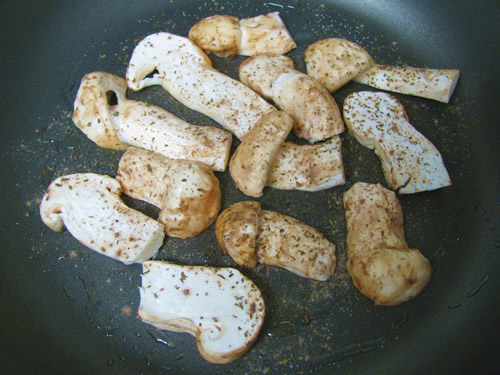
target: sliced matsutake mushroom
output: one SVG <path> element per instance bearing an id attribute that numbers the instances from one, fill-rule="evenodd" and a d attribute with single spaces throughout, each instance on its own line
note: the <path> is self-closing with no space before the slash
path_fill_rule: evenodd
<path id="1" fill-rule="evenodd" d="M 398 100 L 386 92 L 354 92 L 344 100 L 344 118 L 350 134 L 354 135 L 363 146 L 373 149 L 380 159 L 386 180 L 390 188 L 401 194 L 407 194 L 436 189 L 451 185 L 451 181 L 440 153 L 435 146 L 410 124 L 404 108 Z"/>
<path id="2" fill-rule="evenodd" d="M 455 88 L 460 74 L 459 70 L 453 69 L 437 69 L 417 68 L 405 66 L 393 66 L 376 64 L 372 57 L 358 44 L 339 38 L 329 38 L 317 42 L 308 47 L 305 53 L 305 58 L 308 74 L 315 78 L 331 92 L 335 91 L 351 80 L 384 90 L 422 97 L 448 103 Z"/>
<path id="3" fill-rule="evenodd" d="M 209 51 L 221 57 L 229 57 L 239 55 L 251 56 L 261 54 L 267 54 L 282 55 L 297 47 L 294 41 L 289 33 L 278 12 L 274 12 L 268 14 L 239 20 L 237 17 L 226 15 L 215 15 L 203 19 L 190 28 L 189 34 L 189 38 L 205 51 Z"/>
<path id="4" fill-rule="evenodd" d="M 281 145 L 287 137 L 293 126 L 293 120 L 287 113 L 280 111 L 276 111 L 263 116 L 246 136 L 233 155 L 229 163 L 229 171 L 238 188 L 245 194 L 249 196 L 256 197 L 262 196 L 264 188 L 268 179 L 269 170 L 276 155 Z"/>
<path id="5" fill-rule="evenodd" d="M 306 139 L 311 142 L 315 142 L 327 139 L 344 131 L 344 125 L 339 108 L 332 96 L 320 83 L 306 74 L 294 69 L 293 61 L 286 56 L 259 55 L 246 60 L 240 65 L 239 72 L 240 80 L 259 94 L 268 99 L 272 99 L 278 107 L 291 115 L 295 121 L 294 130 L 297 137 Z"/>
<path id="6" fill-rule="evenodd" d="M 402 210 L 396 197 L 395 193 L 379 185 L 363 183 L 355 183 L 344 195 L 344 203 L 347 225 L 347 252 L 348 258 L 347 267 L 355 286 L 366 296 L 372 300 L 378 305 L 396 305 L 414 298 L 423 290 L 430 280 L 432 269 L 430 263 L 418 250 L 408 248 L 404 235 Z"/>
<path id="7" fill-rule="evenodd" d="M 119 182 L 108 176 L 89 173 L 82 173 L 59 177 L 50 184 L 41 201 L 40 210 L 42 221 L 50 228 L 55 231 L 61 231 L 66 227 L 71 234 L 84 245 L 99 253 L 121 261 L 126 264 L 139 263 L 154 257 L 163 242 L 164 237 L 163 226 L 159 223 L 143 214 L 126 206 L 120 198 L 121 188 Z"/>
<path id="8" fill-rule="evenodd" d="M 140 304 L 137 317 L 159 329 L 188 333 L 196 337 L 196 343 L 201 356 L 210 363 L 224 364 L 240 358 L 248 351 L 257 338 L 264 321 L 265 313 L 265 305 L 261 292 L 255 284 L 236 269 L 180 265 L 162 261 L 149 261 L 143 263 L 142 285 L 140 289 Z"/>
<path id="9" fill-rule="evenodd" d="M 93 72 L 83 77 L 75 102 L 73 118 L 76 125 L 93 141 L 101 147 L 123 149 L 131 145 L 161 154 L 172 159 L 183 159 L 204 162 L 216 171 L 224 171 L 227 165 L 232 138 L 230 133 L 221 129 L 210 126 L 204 126 L 192 125 L 161 108 L 141 102 L 127 99 L 125 95 L 127 86 L 125 80 L 109 73 L 103 72 Z"/>
<path id="10" fill-rule="evenodd" d="M 277 189 L 284 190 L 318 191 L 328 189 L 345 183 L 345 177 L 342 158 L 341 147 L 341 141 L 339 136 L 335 136 L 324 142 L 311 145 L 299 145 L 289 142 L 282 143 L 275 157 L 269 170 L 266 185 Z"/>
<path id="11" fill-rule="evenodd" d="M 133 51 L 127 71 L 127 82 L 129 87 L 135 91 L 151 85 L 160 85 L 179 101 L 188 107 L 202 113 L 211 118 L 241 139 L 246 135 L 263 115 L 275 110 L 274 107 L 245 85 L 215 70 L 206 54 L 195 44 L 187 38 L 164 32 L 160 32 L 148 36 L 139 42 Z M 147 76 L 156 70 L 152 77 Z"/>
<path id="12" fill-rule="evenodd" d="M 211 169 L 202 163 L 192 161 L 168 159 L 161 155 L 133 147 L 129 147 L 120 160 L 116 179 L 120 182 L 124 193 L 136 199 L 147 201 L 161 209 L 158 219 L 165 227 L 165 233 L 171 237 L 188 238 L 198 235 L 210 226 L 215 220 L 220 209 L 221 197 L 219 182 Z"/>
<path id="13" fill-rule="evenodd" d="M 292 217 L 275 212 L 261 209 L 261 205 L 257 202 L 239 202 L 229 207 L 220 214 L 216 222 L 216 236 L 221 248 L 229 254 L 237 264 L 248 267 L 254 267 L 257 262 L 282 267 L 300 276 L 321 281 L 327 280 L 334 272 L 336 264 L 335 245 L 331 243 L 316 229 Z"/>

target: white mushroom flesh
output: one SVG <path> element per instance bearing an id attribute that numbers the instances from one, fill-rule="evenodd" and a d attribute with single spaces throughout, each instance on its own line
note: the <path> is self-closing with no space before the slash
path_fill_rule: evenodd
<path id="1" fill-rule="evenodd" d="M 188 107 L 204 114 L 212 119 L 241 139 L 248 133 L 262 116 L 276 109 L 244 84 L 213 69 L 211 62 L 204 52 L 189 39 L 179 36 L 164 32 L 159 32 L 148 36 L 139 42 L 133 52 L 127 71 L 127 82 L 129 87 L 134 90 L 139 90 L 147 86 L 160 85 L 179 101 Z M 146 77 L 155 70 L 159 71 L 152 77 Z"/>
<path id="2" fill-rule="evenodd" d="M 349 131 L 364 146 L 374 150 L 380 159 L 386 180 L 391 189 L 396 190 L 401 194 L 407 194 L 436 189 L 451 185 L 451 181 L 440 153 L 434 145 L 410 124 L 404 108 L 398 100 L 389 94 L 380 92 L 358 92 L 349 95 L 344 102 L 344 118 Z"/>
<path id="3" fill-rule="evenodd" d="M 396 197 L 395 193 L 379 185 L 363 183 L 355 183 L 344 195 L 344 204 L 347 226 L 347 251 L 348 259 L 347 268 L 355 286 L 366 296 L 372 300 L 378 305 L 396 305 L 414 298 L 423 290 L 430 280 L 432 269 L 430 263 L 418 250 L 408 248 L 404 235 L 402 210 Z"/>
<path id="4" fill-rule="evenodd" d="M 161 209 L 158 219 L 165 227 L 165 233 L 171 237 L 187 238 L 194 237 L 208 228 L 215 220 L 220 209 L 221 195 L 219 182 L 211 169 L 203 163 L 184 160 L 169 159 L 157 154 L 137 148 L 131 147 L 121 156 L 116 179 L 120 182 L 124 193 L 136 199 L 147 201 Z"/>
<path id="5" fill-rule="evenodd" d="M 142 286 L 140 290 L 140 303 L 138 314 L 140 319 L 156 328 L 189 333 L 195 337 L 198 349 L 202 357 L 212 363 L 224 364 L 241 357 L 254 343 L 264 322 L 265 307 L 261 292 L 254 283 L 234 268 L 220 268 L 201 266 L 186 266 L 160 261 L 143 262 Z"/>
<path id="6" fill-rule="evenodd" d="M 82 244 L 99 253 L 118 260 L 126 264 L 139 263 L 154 257 L 163 243 L 164 235 L 163 228 L 161 224 L 145 215 L 126 206 L 120 198 L 121 188 L 119 182 L 108 176 L 86 173 L 61 176 L 50 184 L 43 197 L 40 206 L 40 212 L 42 220 L 48 227 L 55 231 L 62 231 L 65 227 Z"/>
<path id="7" fill-rule="evenodd" d="M 341 141 L 339 136 L 335 136 L 324 142 L 311 145 L 299 145 L 289 142 L 284 142 L 279 149 L 277 154 L 270 168 L 266 185 L 277 189 L 286 190 L 318 191 L 328 189 L 345 183 L 345 177 L 341 149 Z"/>
<path id="8" fill-rule="evenodd" d="M 233 155 L 229 163 L 229 171 L 238 188 L 245 194 L 249 196 L 256 197 L 262 196 L 264 188 L 268 179 L 268 173 L 276 154 L 293 127 L 293 120 L 287 113 L 280 111 L 276 111 L 263 116 L 243 140 Z"/>

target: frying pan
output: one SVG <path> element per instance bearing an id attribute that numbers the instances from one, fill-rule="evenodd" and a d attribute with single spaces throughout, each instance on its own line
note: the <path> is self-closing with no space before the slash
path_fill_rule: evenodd
<path id="1" fill-rule="evenodd" d="M 495 1 L 320 1 L 156 1 L 4 1 L 0 4 L 2 89 L 1 112 L 1 178 L 2 190 L 0 286 L 1 373 L 136 374 L 312 373 L 393 374 L 466 373 L 496 373 L 500 368 L 498 345 L 499 186 L 498 115 L 499 7 Z M 409 246 L 420 249 L 433 264 L 433 280 L 418 298 L 395 307 L 377 307 L 354 288 L 345 268 L 345 223 L 341 195 L 356 181 L 385 183 L 377 157 L 346 133 L 342 137 L 347 185 L 315 193 L 264 190 L 263 207 L 287 214 L 318 228 L 337 248 L 338 266 L 334 277 L 325 282 L 313 282 L 277 268 L 262 266 L 241 270 L 261 288 L 268 308 L 265 324 L 256 343 L 244 357 L 224 366 L 210 364 L 199 357 L 193 338 L 186 334 L 158 331 L 137 319 L 141 265 L 127 266 L 86 249 L 67 232 L 54 233 L 43 225 L 38 215 L 38 202 L 51 180 L 65 173 L 90 172 L 114 175 L 121 152 L 97 148 L 71 122 L 72 104 L 82 76 L 99 69 L 124 76 L 130 54 L 138 40 L 156 31 L 167 31 L 185 36 L 192 25 L 201 18 L 218 13 L 247 17 L 278 10 L 299 47 L 290 54 L 299 70 L 304 71 L 303 52 L 310 43 L 326 37 L 341 37 L 360 43 L 381 63 L 460 69 L 461 78 L 449 105 L 413 97 L 397 96 L 407 110 L 411 123 L 440 149 L 454 185 L 441 190 L 400 197 Z M 213 227 L 191 240 L 167 239 L 158 258 L 185 264 L 235 266 L 234 262 L 219 249 Z M 180 105 L 158 86 L 128 96 L 160 106 L 193 123 L 217 126 L 211 120 Z M 223 208 L 247 198 L 238 191 L 227 172 L 217 174 L 223 190 Z M 235 78 L 242 58 L 222 59 L 210 55 L 216 68 Z M 351 82 L 333 95 L 340 105 L 349 93 L 370 88 Z M 158 212 L 154 207 L 125 198 L 128 204 L 154 217 Z"/>

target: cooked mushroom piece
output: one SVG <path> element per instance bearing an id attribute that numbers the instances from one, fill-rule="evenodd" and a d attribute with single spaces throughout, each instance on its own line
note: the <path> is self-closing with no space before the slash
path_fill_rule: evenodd
<path id="1" fill-rule="evenodd" d="M 344 100 L 344 118 L 350 134 L 354 135 L 363 146 L 373 149 L 380 159 L 386 180 L 390 188 L 401 194 L 408 194 L 437 189 L 451 185 L 451 181 L 440 153 L 434 145 L 410 124 L 404 108 L 396 98 L 384 92 L 354 92 Z"/>
<path id="2" fill-rule="evenodd" d="M 244 84 L 225 75 L 214 69 L 208 56 L 195 44 L 187 38 L 164 32 L 160 32 L 148 36 L 139 42 L 132 54 L 127 71 L 127 85 L 135 91 L 151 85 L 160 85 L 184 105 L 209 117 L 241 139 L 246 135 L 263 115 L 276 109 Z M 158 72 L 149 77 L 155 70 Z"/>
<path id="3" fill-rule="evenodd" d="M 233 155 L 229 163 L 229 171 L 238 188 L 244 193 L 249 196 L 258 197 L 262 196 L 264 188 L 268 179 L 269 170 L 280 147 L 290 132 L 293 126 L 293 120 L 286 112 L 276 111 L 263 116 L 246 136 Z"/>
<path id="4" fill-rule="evenodd" d="M 315 142 L 327 139 L 344 131 L 344 125 L 339 108 L 332 96 L 320 83 L 306 74 L 294 69 L 293 61 L 289 57 L 281 56 L 259 55 L 246 60 L 240 65 L 239 72 L 240 80 L 265 98 L 272 99 L 277 106 L 291 115 L 295 121 L 294 132 L 297 137 L 306 139 L 310 142 Z"/>
<path id="5" fill-rule="evenodd" d="M 190 28 L 189 34 L 189 38 L 201 48 L 222 57 L 229 57 L 239 55 L 251 56 L 261 54 L 267 54 L 282 55 L 297 47 L 285 26 L 277 11 L 269 14 L 239 20 L 237 17 L 226 15 L 215 15 L 203 19 Z"/>
<path id="6" fill-rule="evenodd" d="M 82 173 L 63 176 L 56 179 L 49 185 L 41 201 L 40 210 L 42 221 L 51 229 L 55 231 L 61 231 L 66 227 L 71 234 L 84 245 L 97 252 L 120 261 L 126 264 L 139 263 L 154 257 L 161 246 L 164 238 L 163 225 L 143 214 L 126 206 L 120 198 L 121 188 L 119 182 L 108 176 L 89 173 Z"/>
<path id="7" fill-rule="evenodd" d="M 248 351 L 257 338 L 264 321 L 265 313 L 265 304 L 260 291 L 255 284 L 236 269 L 180 265 L 162 261 L 149 261 L 143 263 L 142 284 L 140 291 L 140 304 L 137 317 L 159 329 L 188 333 L 196 337 L 196 343 L 201 356 L 211 363 L 224 364 L 238 359 Z"/>
<path id="8" fill-rule="evenodd" d="M 191 161 L 169 159 L 157 154 L 137 148 L 131 147 L 122 155 L 118 166 L 117 179 L 121 185 L 124 193 L 131 197 L 151 203 L 161 209 L 158 219 L 165 227 L 165 233 L 171 237 L 188 238 L 196 236 L 208 228 L 215 220 L 220 209 L 221 199 L 221 193 L 218 179 L 210 168 L 202 163 Z"/>
<path id="9" fill-rule="evenodd" d="M 347 268 L 355 286 L 366 296 L 372 300 L 378 305 L 393 306 L 409 300 L 418 295 L 430 281 L 432 269 L 430 263 L 418 250 L 408 248 L 404 235 L 402 210 L 396 197 L 395 193 L 379 185 L 363 183 L 355 183 L 344 195 L 344 205 L 347 224 L 347 251 L 348 259 Z"/>
<path id="10" fill-rule="evenodd" d="M 314 43 L 308 47 L 305 53 L 305 58 L 308 74 L 315 78 L 331 92 L 335 91 L 351 80 L 384 90 L 422 97 L 448 103 L 456 86 L 460 72 L 455 69 L 437 69 L 417 68 L 405 66 L 378 65 L 369 54 L 358 44 L 339 38 L 329 38 Z"/>
<path id="11" fill-rule="evenodd" d="M 216 236 L 221 248 L 231 256 L 236 263 L 248 267 L 254 267 L 258 263 L 282 267 L 300 276 L 314 280 L 325 281 L 333 274 L 336 266 L 335 245 L 331 243 L 316 229 L 295 218 L 272 211 L 262 210 L 259 202 L 237 202 L 222 212 L 216 220 Z"/>
<path id="12" fill-rule="evenodd" d="M 93 141 L 101 147 L 123 149 L 131 145 L 161 154 L 172 159 L 181 159 L 199 161 L 205 163 L 217 171 L 224 171 L 227 165 L 232 138 L 230 133 L 216 127 L 192 125 L 175 116 L 162 108 L 126 98 L 126 80 L 106 72 L 92 72 L 83 78 L 75 101 L 73 119 L 76 125 Z"/>

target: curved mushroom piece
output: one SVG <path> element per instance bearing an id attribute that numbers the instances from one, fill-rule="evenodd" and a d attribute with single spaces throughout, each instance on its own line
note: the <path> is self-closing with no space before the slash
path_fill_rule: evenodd
<path id="1" fill-rule="evenodd" d="M 376 64 L 372 57 L 360 46 L 355 43 L 339 38 L 330 38 L 313 43 L 305 52 L 305 58 L 308 74 L 315 78 L 331 92 L 335 91 L 351 80 L 384 90 L 422 97 L 448 103 L 455 88 L 460 74 L 459 70 L 453 69 L 436 69 L 416 68 L 404 66 L 393 66 Z"/>
<path id="2" fill-rule="evenodd" d="M 139 42 L 133 51 L 127 71 L 127 82 L 129 87 L 135 91 L 151 85 L 160 85 L 184 105 L 209 117 L 241 139 L 248 133 L 262 116 L 276 109 L 274 107 L 245 85 L 215 70 L 206 54 L 195 44 L 190 39 L 164 32 L 160 32 L 148 36 Z M 147 76 L 156 70 L 152 77 Z"/>
<path id="3" fill-rule="evenodd" d="M 126 80 L 106 72 L 92 72 L 83 78 L 75 101 L 73 119 L 76 125 L 93 141 L 101 147 L 109 148 L 124 149 L 130 145 L 138 147 L 161 154 L 172 159 L 183 159 L 204 162 L 216 171 L 224 171 L 227 165 L 232 139 L 230 132 L 210 126 L 200 126 L 189 124 L 165 110 L 158 107 L 126 98 Z"/>
<path id="4" fill-rule="evenodd" d="M 336 266 L 335 245 L 331 243 L 316 229 L 294 218 L 272 211 L 262 210 L 259 202 L 239 202 L 229 207 L 220 214 L 216 222 L 216 236 L 221 248 L 231 256 L 236 263 L 248 267 L 254 267 L 257 262 L 282 267 L 300 276 L 315 280 L 325 281 L 333 274 Z"/>
<path id="5" fill-rule="evenodd" d="M 222 57 L 229 57 L 239 55 L 251 56 L 261 54 L 267 54 L 282 55 L 297 47 L 285 26 L 277 11 L 269 14 L 239 20 L 237 17 L 226 15 L 215 15 L 203 19 L 190 28 L 189 34 L 189 38 L 201 48 Z"/>
<path id="6" fill-rule="evenodd" d="M 246 60 L 240 65 L 239 72 L 240 80 L 259 94 L 268 99 L 272 99 L 278 107 L 291 115 L 295 121 L 294 132 L 297 137 L 306 139 L 310 142 L 315 142 L 327 139 L 344 131 L 344 125 L 338 105 L 328 91 L 318 82 L 309 76 L 294 69 L 293 61 L 289 57 L 281 56 L 259 55 Z"/>
<path id="7" fill-rule="evenodd" d="M 247 352 L 256 340 L 264 321 L 265 313 L 265 304 L 260 291 L 254 283 L 234 268 L 220 268 L 201 266 L 184 266 L 162 261 L 149 261 L 143 263 L 142 285 L 140 289 L 140 304 L 137 317 L 159 329 L 188 333 L 196 337 L 196 343 L 201 356 L 211 363 L 224 364 L 239 358 Z"/>
<path id="8" fill-rule="evenodd" d="M 249 196 L 256 197 L 262 196 L 264 188 L 268 179 L 269 170 L 277 152 L 293 127 L 293 120 L 286 112 L 276 111 L 263 116 L 246 136 L 233 155 L 229 163 L 229 171 L 238 188 L 245 194 Z"/>
<path id="9" fill-rule="evenodd" d="M 161 209 L 158 219 L 164 226 L 165 233 L 171 237 L 188 238 L 198 235 L 210 226 L 215 220 L 220 209 L 221 199 L 221 192 L 218 180 L 210 168 L 202 163 L 190 161 L 169 159 L 157 154 L 136 148 L 130 147 L 122 156 L 120 160 L 116 179 L 120 182 L 124 193 L 131 197 L 151 203 Z"/>
<path id="10" fill-rule="evenodd" d="M 347 239 L 348 271 L 356 287 L 366 296 L 372 300 L 378 305 L 392 306 L 410 300 L 419 294 L 430 281 L 432 269 L 430 263 L 418 250 L 408 248 L 404 235 L 402 210 L 396 197 L 395 193 L 379 185 L 363 183 L 355 183 L 344 195 L 344 203 L 348 232 Z"/>
<path id="11" fill-rule="evenodd" d="M 407 194 L 436 189 L 451 185 L 451 181 L 440 153 L 433 144 L 420 133 L 408 122 L 408 118 L 404 108 L 398 100 L 389 94 L 380 92 L 357 92 L 349 95 L 344 102 L 344 118 L 350 134 L 354 135 L 363 146 L 373 149 L 380 159 L 386 180 L 390 188 L 401 194 Z"/>
<path id="12" fill-rule="evenodd" d="M 48 227 L 55 231 L 61 231 L 66 227 L 71 234 L 84 245 L 97 252 L 120 261 L 126 264 L 139 263 L 154 257 L 163 242 L 164 237 L 163 226 L 159 223 L 143 214 L 126 206 L 120 198 L 121 188 L 119 182 L 108 176 L 86 173 L 61 176 L 50 184 L 43 197 L 40 206 L 40 212 L 42 220 Z"/>
<path id="13" fill-rule="evenodd" d="M 324 142 L 312 145 L 299 145 L 289 142 L 284 142 L 279 149 L 269 170 L 268 177 L 266 185 L 277 189 L 286 190 L 317 191 L 328 189 L 335 186 L 345 184 L 345 177 L 341 149 L 341 141 L 339 136 L 335 136 Z"/>

